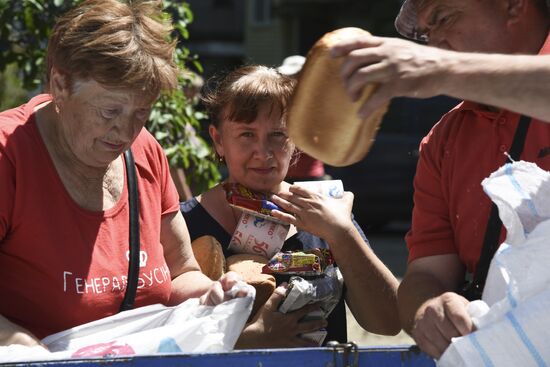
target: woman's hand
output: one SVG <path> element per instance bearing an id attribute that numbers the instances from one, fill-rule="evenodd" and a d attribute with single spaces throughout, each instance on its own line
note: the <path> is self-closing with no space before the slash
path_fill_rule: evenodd
<path id="1" fill-rule="evenodd" d="M 348 231 L 354 227 L 351 217 L 351 212 L 353 204 L 353 193 L 349 192 L 344 192 L 343 197 L 338 199 L 330 197 L 294 185 L 289 188 L 289 192 L 281 192 L 272 197 L 273 202 L 286 211 L 287 213 L 275 210 L 270 213 L 275 217 L 293 225 L 302 230 L 308 232 L 326 240 L 330 243 L 330 241 L 337 238 L 340 231 Z"/>
<path id="2" fill-rule="evenodd" d="M 200 304 L 210 306 L 214 306 L 234 298 L 245 297 L 248 295 L 252 288 L 251 286 L 243 282 L 241 276 L 235 272 L 228 272 L 221 277 L 218 281 L 214 282 L 208 291 L 204 295 L 200 297 Z"/>
<path id="3" fill-rule="evenodd" d="M 0 346 L 6 346 L 14 344 L 22 345 L 30 347 L 39 346 L 43 347 L 47 349 L 40 341 L 40 340 L 29 331 L 22 327 L 13 323 L 2 316 L 0 316 Z"/>
<path id="4" fill-rule="evenodd" d="M 263 306 L 259 309 L 254 318 L 250 323 L 246 325 L 237 342 L 236 348 L 241 349 L 264 348 L 317 347 L 317 343 L 300 336 L 301 334 L 316 331 L 327 326 L 326 320 L 322 319 L 299 322 L 304 316 L 311 312 L 320 310 L 319 306 L 315 304 L 308 305 L 298 310 L 284 314 L 278 311 L 278 306 L 283 299 L 286 292 L 284 286 L 280 286 L 275 289 L 272 295 Z"/>

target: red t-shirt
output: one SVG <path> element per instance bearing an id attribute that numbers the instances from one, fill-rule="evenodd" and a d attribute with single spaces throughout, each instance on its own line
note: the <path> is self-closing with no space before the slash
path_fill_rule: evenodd
<path id="1" fill-rule="evenodd" d="M 294 164 L 290 165 L 286 177 L 293 179 L 303 179 L 320 178 L 324 176 L 325 172 L 324 166 L 323 162 L 308 155 L 306 153 L 300 152 L 298 159 Z"/>
<path id="2" fill-rule="evenodd" d="M 0 295 L 0 314 L 17 324 L 27 328 L 40 338 L 56 332 L 117 313 L 125 292 L 128 267 L 129 212 L 126 183 L 120 200 L 111 208 L 105 211 L 95 212 L 81 208 L 71 198 L 61 181 L 35 123 L 33 108 L 50 99 L 49 95 L 39 95 L 18 108 L 0 113 Z M 131 148 L 136 162 L 139 189 L 141 258 L 136 306 L 167 302 L 170 295 L 171 277 L 164 258 L 160 238 L 161 216 L 179 210 L 177 193 L 169 174 L 168 163 L 161 147 L 144 128 Z"/>
<path id="3" fill-rule="evenodd" d="M 405 237 L 409 251 L 409 261 L 428 256 L 456 253 L 469 272 L 474 272 L 480 255 L 492 202 L 482 189 L 481 182 L 508 160 L 504 153 L 509 151 L 520 118 L 518 114 L 507 111 L 492 112 L 480 104 L 469 102 L 464 102 L 446 114 L 422 141 L 420 145 L 420 156 L 414 182 L 414 206 L 411 230 Z M 532 119 L 520 160 L 533 162 L 543 169 L 550 170 L 550 124 Z M 550 54 L 550 36 L 541 50 L 540 54 Z M 505 229 L 501 234 L 501 243 L 505 237 Z"/>

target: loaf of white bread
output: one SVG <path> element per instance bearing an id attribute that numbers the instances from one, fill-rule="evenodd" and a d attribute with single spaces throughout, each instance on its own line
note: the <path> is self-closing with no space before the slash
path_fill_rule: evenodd
<path id="1" fill-rule="evenodd" d="M 343 61 L 342 57 L 334 58 L 329 54 L 330 48 L 339 41 L 370 34 L 366 31 L 358 28 L 341 28 L 326 34 L 316 42 L 309 52 L 305 63 L 300 73 L 297 85 L 289 106 L 287 124 L 290 137 L 299 149 L 312 156 L 328 164 L 335 166 L 345 166 L 358 162 L 368 153 L 389 103 L 381 107 L 365 119 L 361 119 L 358 115 L 359 109 L 378 87 L 374 84 L 368 85 L 364 88 L 362 96 L 358 101 L 352 102 L 344 88 L 344 83 L 340 75 L 340 68 Z"/>
<path id="2" fill-rule="evenodd" d="M 225 259 L 221 245 L 214 237 L 206 235 L 192 241 L 192 249 L 195 257 L 200 267 L 202 272 L 212 280 L 217 281 L 225 272 Z"/>

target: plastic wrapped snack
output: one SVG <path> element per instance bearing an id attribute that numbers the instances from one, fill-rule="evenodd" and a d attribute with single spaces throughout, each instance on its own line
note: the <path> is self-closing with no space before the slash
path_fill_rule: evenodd
<path id="1" fill-rule="evenodd" d="M 327 317 L 338 303 L 342 293 L 343 283 L 343 278 L 338 268 L 331 265 L 326 271 L 324 276 L 308 280 L 298 276 L 291 276 L 285 297 L 279 307 L 280 312 L 285 313 L 302 308 L 304 306 L 311 303 L 319 303 L 323 313 L 322 317 Z"/>
<path id="2" fill-rule="evenodd" d="M 238 208 L 244 211 L 260 217 L 265 218 L 278 223 L 287 224 L 270 215 L 272 210 L 275 209 L 280 211 L 284 211 L 270 200 L 266 194 L 253 191 L 238 183 L 224 183 L 223 187 L 226 193 L 226 199 L 230 205 Z"/>
<path id="3" fill-rule="evenodd" d="M 301 308 L 310 303 L 319 303 L 320 308 L 320 312 L 314 312 L 307 315 L 304 320 L 310 319 L 327 318 L 338 303 L 342 295 L 343 289 L 343 278 L 338 268 L 331 265 L 329 265 L 322 276 L 309 280 L 304 279 L 298 276 L 291 277 L 288 285 L 286 294 L 278 309 L 282 313 L 287 313 Z M 321 346 L 327 334 L 326 330 L 322 329 L 313 332 L 302 334 L 302 337 L 316 342 Z"/>
<path id="4" fill-rule="evenodd" d="M 334 261 L 332 254 L 328 249 L 315 248 L 301 251 L 293 251 L 279 252 L 273 256 L 269 262 L 264 267 L 262 271 L 267 274 L 293 274 L 303 276 L 318 276 L 322 275 L 326 268 L 335 262 Z"/>

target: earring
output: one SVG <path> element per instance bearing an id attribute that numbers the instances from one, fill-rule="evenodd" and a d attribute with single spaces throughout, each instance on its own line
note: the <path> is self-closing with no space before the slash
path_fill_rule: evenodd
<path id="1" fill-rule="evenodd" d="M 221 164 L 224 164 L 225 163 L 225 159 L 224 156 L 220 155 L 216 152 L 215 151 L 215 156 L 217 161 Z"/>

